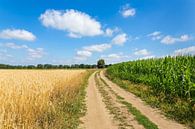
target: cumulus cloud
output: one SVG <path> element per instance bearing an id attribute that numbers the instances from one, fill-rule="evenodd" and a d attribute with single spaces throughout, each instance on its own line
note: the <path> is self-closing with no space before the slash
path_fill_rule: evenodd
<path id="1" fill-rule="evenodd" d="M 85 60 L 90 57 L 92 56 L 93 52 L 102 52 L 112 47 L 111 44 L 109 44 L 103 43 L 105 44 L 97 44 L 88 46 L 84 46 L 82 49 L 77 51 L 75 59 L 81 60 Z"/>
<path id="2" fill-rule="evenodd" d="M 75 59 L 80 60 L 85 60 L 90 57 L 91 57 L 92 53 L 90 51 L 80 50 L 78 51 L 77 51 Z"/>
<path id="3" fill-rule="evenodd" d="M 151 52 L 146 49 L 140 49 L 142 50 L 135 49 L 134 53 L 133 54 L 138 57 L 134 58 L 137 59 L 146 59 L 155 58 L 156 56 L 151 54 L 153 53 Z"/>
<path id="4" fill-rule="evenodd" d="M 183 35 L 182 35 L 179 37 L 173 37 L 169 35 L 165 36 L 161 41 L 161 43 L 166 44 L 173 44 L 177 42 L 185 42 L 191 40 L 191 37 L 189 35 L 185 34 Z"/>
<path id="5" fill-rule="evenodd" d="M 195 55 L 195 46 L 193 46 L 189 47 L 180 49 L 174 51 L 174 55 L 189 55 L 187 54 L 191 55 Z"/>
<path id="6" fill-rule="evenodd" d="M 45 53 L 43 48 L 39 48 L 31 49 L 33 48 L 29 48 L 27 49 L 29 58 L 27 59 L 37 59 L 42 58 L 45 54 Z"/>
<path id="7" fill-rule="evenodd" d="M 134 53 L 134 55 L 141 56 L 148 56 L 152 53 L 150 52 L 146 49 L 141 49 L 143 50 L 136 50 Z"/>
<path id="8" fill-rule="evenodd" d="M 27 51 L 28 55 L 28 59 L 33 60 L 33 59 L 37 59 L 41 58 L 46 54 L 43 48 L 30 48 L 29 46 L 25 45 L 20 45 L 13 43 L 4 43 L 2 46 L 12 49 L 23 49 Z"/>
<path id="9" fill-rule="evenodd" d="M 26 45 L 18 45 L 14 43 L 5 43 L 4 46 L 12 49 L 17 49 L 28 48 L 28 46 Z"/>
<path id="10" fill-rule="evenodd" d="M 123 34 L 120 34 L 113 38 L 111 42 L 111 43 L 96 44 L 82 47 L 81 49 L 77 51 L 75 58 L 76 59 L 81 60 L 85 60 L 90 57 L 91 57 L 94 52 L 102 52 L 106 50 L 111 48 L 113 44 L 114 45 L 123 45 L 127 40 L 127 36 L 124 32 Z"/>
<path id="11" fill-rule="evenodd" d="M 127 39 L 127 34 L 123 33 L 121 34 L 119 34 L 112 39 L 112 43 L 118 45 L 122 45 L 126 42 L 128 38 Z"/>
<path id="12" fill-rule="evenodd" d="M 0 33 L 0 38 L 7 39 L 16 39 L 30 41 L 34 41 L 36 38 L 36 36 L 30 32 L 23 29 L 5 29 L 4 31 L 3 29 Z"/>
<path id="13" fill-rule="evenodd" d="M 189 35 L 185 34 L 183 35 L 181 35 L 179 39 L 180 42 L 185 42 L 191 40 L 191 37 Z"/>
<path id="14" fill-rule="evenodd" d="M 87 46 L 83 47 L 83 50 L 93 52 L 102 52 L 110 48 L 111 48 L 111 44 L 94 44 L 96 45 Z"/>
<path id="15" fill-rule="evenodd" d="M 177 40 L 178 39 L 173 37 L 169 35 L 167 36 L 165 36 L 161 41 L 161 43 L 168 44 L 174 44 Z"/>
<path id="16" fill-rule="evenodd" d="M 105 36 L 110 37 L 114 35 L 112 34 L 119 32 L 121 30 L 117 27 L 114 28 L 110 29 L 112 28 L 107 28 L 104 33 Z"/>
<path id="17" fill-rule="evenodd" d="M 124 6 L 123 6 L 121 11 L 120 11 L 123 17 L 126 18 L 132 16 L 133 16 L 137 13 L 136 12 L 135 8 L 128 7 L 130 6 L 127 4 Z"/>
<path id="18" fill-rule="evenodd" d="M 108 36 L 112 36 L 114 31 L 115 30 L 113 30 L 109 28 L 107 28 L 105 32 L 105 35 Z"/>
<path id="19" fill-rule="evenodd" d="M 148 34 L 147 37 L 151 37 L 152 40 L 160 40 L 161 43 L 166 44 L 173 44 L 177 42 L 184 42 L 188 41 L 192 39 L 192 37 L 188 36 L 190 35 L 185 34 L 178 37 L 174 37 L 170 35 L 164 36 L 162 35 L 160 31 L 155 31 L 155 32 Z"/>
<path id="20" fill-rule="evenodd" d="M 155 32 L 148 34 L 147 37 L 151 37 L 152 40 L 159 40 L 163 37 L 162 36 L 160 31 L 155 31 Z"/>
<path id="21" fill-rule="evenodd" d="M 60 30 L 66 31 L 68 32 L 70 37 L 77 37 L 90 36 L 94 36 L 103 34 L 103 31 L 102 31 L 100 22 L 97 21 L 87 14 L 76 10 L 70 9 L 72 10 L 59 11 L 61 10 L 47 10 L 42 14 L 41 15 L 39 19 L 45 27 L 49 27 Z"/>
<path id="22" fill-rule="evenodd" d="M 123 61 L 129 58 L 131 56 L 125 55 L 121 52 L 122 53 L 114 53 L 106 55 L 102 55 L 101 58 L 103 58 L 107 61 L 106 62 L 110 63 L 114 63 Z"/>
<path id="23" fill-rule="evenodd" d="M 124 33 L 120 34 L 118 34 L 118 35 L 114 37 L 110 43 L 96 44 L 82 47 L 82 49 L 78 50 L 76 54 L 75 59 L 81 60 L 85 60 L 90 57 L 91 57 L 91 55 L 95 52 L 102 52 L 112 47 L 112 45 L 123 45 L 127 40 L 127 35 Z"/>

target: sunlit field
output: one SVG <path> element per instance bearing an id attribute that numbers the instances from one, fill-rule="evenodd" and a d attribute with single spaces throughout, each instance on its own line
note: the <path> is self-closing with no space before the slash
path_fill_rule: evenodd
<path id="1" fill-rule="evenodd" d="M 195 56 L 182 56 L 170 57 L 164 57 L 166 58 L 139 60 L 116 64 L 108 68 L 107 72 L 109 77 L 120 85 L 124 88 L 142 98 L 152 105 L 153 107 L 157 107 L 161 109 L 170 117 L 182 123 L 191 124 L 192 127 L 195 128 L 195 69 Z M 135 86 L 135 82 L 137 84 L 146 84 L 144 85 L 139 85 Z"/>
<path id="2" fill-rule="evenodd" d="M 0 70 L 0 128 L 22 128 L 26 129 L 33 128 L 59 128 L 71 126 L 74 126 L 74 124 L 70 123 L 69 117 L 74 114 L 75 108 L 73 111 L 75 100 L 78 96 L 80 89 L 88 72 L 85 70 Z M 79 106 L 76 107 L 79 108 Z"/>

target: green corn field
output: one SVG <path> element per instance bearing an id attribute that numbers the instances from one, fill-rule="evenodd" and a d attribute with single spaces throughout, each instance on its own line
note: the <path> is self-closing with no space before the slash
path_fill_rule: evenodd
<path id="1" fill-rule="evenodd" d="M 109 75 L 125 80 L 129 80 L 134 82 L 137 83 L 143 83 L 148 85 L 157 93 L 155 94 L 162 93 L 171 97 L 178 97 L 186 99 L 190 99 L 193 101 L 195 97 L 195 56 L 179 56 L 175 57 L 169 57 L 154 59 L 140 60 L 121 63 L 109 67 L 107 71 Z"/>
<path id="2" fill-rule="evenodd" d="M 107 74 L 110 79 L 115 80 L 115 79 L 123 81 L 128 81 L 139 84 L 143 84 L 150 89 L 149 95 L 155 96 L 158 100 L 158 107 L 162 107 L 160 108 L 171 117 L 183 123 L 192 123 L 193 128 L 195 123 L 195 56 L 179 56 L 173 57 L 169 56 L 169 57 L 150 59 L 125 62 L 121 63 L 110 66 L 107 70 Z M 165 106 L 168 102 L 169 107 Z M 124 88 L 129 88 L 125 86 Z M 139 85 L 142 86 L 144 85 Z"/>

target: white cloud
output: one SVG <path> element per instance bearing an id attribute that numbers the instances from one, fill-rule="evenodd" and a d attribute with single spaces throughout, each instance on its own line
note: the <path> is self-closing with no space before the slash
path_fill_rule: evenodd
<path id="1" fill-rule="evenodd" d="M 104 33 L 104 35 L 110 37 L 114 35 L 112 34 L 119 32 L 121 30 L 117 27 L 116 27 L 112 29 L 111 28 L 107 28 Z"/>
<path id="2" fill-rule="evenodd" d="M 151 33 L 146 36 L 151 37 L 152 40 L 159 40 L 163 37 L 162 36 L 160 31 L 156 31 L 152 33 Z"/>
<path id="3" fill-rule="evenodd" d="M 69 37 L 74 38 L 81 38 L 81 36 L 73 33 L 71 31 L 68 35 Z"/>
<path id="4" fill-rule="evenodd" d="M 141 49 L 143 50 L 136 50 L 134 53 L 134 55 L 141 56 L 148 56 L 152 53 L 150 52 L 146 49 Z"/>
<path id="5" fill-rule="evenodd" d="M 28 46 L 26 45 L 18 45 L 14 43 L 5 43 L 4 46 L 12 49 L 17 49 L 28 48 Z"/>
<path id="6" fill-rule="evenodd" d="M 91 57 L 92 53 L 90 51 L 80 50 L 78 51 L 77 51 L 75 59 L 80 60 L 85 60 L 90 57 Z"/>
<path id="7" fill-rule="evenodd" d="M 43 48 L 39 48 L 31 49 L 33 48 L 29 48 L 27 49 L 29 58 L 27 58 L 32 60 L 33 59 L 37 59 L 42 58 L 45 54 L 44 49 Z"/>
<path id="8" fill-rule="evenodd" d="M 133 8 L 124 10 L 123 11 L 122 13 L 123 17 L 127 18 L 125 17 L 134 16 L 136 12 L 137 11 Z"/>
<path id="9" fill-rule="evenodd" d="M 164 36 L 162 35 L 160 31 L 155 31 L 155 32 L 148 34 L 147 37 L 151 37 L 152 40 L 161 40 L 161 43 L 166 44 L 173 44 L 177 42 L 184 42 L 188 41 L 192 39 L 192 37 L 188 36 L 190 35 L 185 34 L 178 37 L 174 37 L 170 35 Z"/>
<path id="10" fill-rule="evenodd" d="M 191 40 L 191 37 L 189 35 L 185 34 L 181 36 L 180 37 L 179 41 L 184 42 Z"/>
<path id="11" fill-rule="evenodd" d="M 158 40 L 162 39 L 162 36 L 160 35 L 158 36 L 156 36 L 152 37 L 152 40 Z"/>
<path id="12" fill-rule="evenodd" d="M 101 58 L 106 59 L 104 60 L 108 63 L 115 63 L 123 61 L 129 58 L 130 56 L 125 55 L 122 53 L 111 53 L 113 54 L 103 55 L 102 54 Z"/>
<path id="13" fill-rule="evenodd" d="M 95 45 L 87 46 L 83 47 L 83 50 L 93 52 L 102 52 L 110 48 L 111 48 L 111 44 L 97 44 Z"/>
<path id="14" fill-rule="evenodd" d="M 161 43 L 168 44 L 174 44 L 177 40 L 177 39 L 169 35 L 167 36 L 165 36 L 161 41 Z"/>
<path id="15" fill-rule="evenodd" d="M 107 28 L 105 32 L 105 35 L 111 37 L 113 34 L 114 30 L 113 30 L 109 28 Z"/>
<path id="16" fill-rule="evenodd" d="M 137 56 L 137 58 L 135 58 L 136 60 L 139 59 L 144 59 L 155 58 L 156 56 L 151 54 L 153 53 L 147 50 L 148 49 L 143 49 L 139 50 L 136 48 L 133 54 Z"/>
<path id="17" fill-rule="evenodd" d="M 43 48 L 34 48 L 36 49 L 32 48 L 31 48 L 26 45 L 20 45 L 13 43 L 5 43 L 3 44 L 2 45 L 2 46 L 12 49 L 23 49 L 27 51 L 28 55 L 28 59 L 33 60 L 33 59 L 37 59 L 41 58 L 46 54 Z"/>
<path id="18" fill-rule="evenodd" d="M 80 60 L 85 60 L 90 57 L 92 56 L 93 52 L 102 52 L 112 47 L 111 44 L 105 44 L 107 43 L 103 44 L 97 44 L 89 46 L 86 46 L 82 48 L 82 49 L 77 51 L 75 59 Z"/>
<path id="19" fill-rule="evenodd" d="M 0 33 L 0 38 L 7 39 L 16 39 L 30 41 L 34 41 L 36 38 L 37 37 L 30 32 L 22 29 L 4 29 L 6 30 L 2 30 Z"/>
<path id="20" fill-rule="evenodd" d="M 94 52 L 102 52 L 112 47 L 113 44 L 119 45 L 123 45 L 127 40 L 127 36 L 124 32 L 123 34 L 120 34 L 113 38 L 112 42 L 110 43 L 96 44 L 88 46 L 86 46 L 82 47 L 82 49 L 77 51 L 75 58 L 77 60 L 85 60 L 90 57 L 91 57 Z"/>
<path id="21" fill-rule="evenodd" d="M 161 34 L 161 32 L 160 31 L 156 31 L 147 35 L 150 37 L 151 36 L 157 36 Z"/>
<path id="22" fill-rule="evenodd" d="M 184 49 L 179 49 L 174 51 L 174 55 L 186 55 L 190 54 L 191 55 L 195 55 L 195 46 L 190 46 L 192 47 L 182 48 Z"/>
<path id="23" fill-rule="evenodd" d="M 123 6 L 121 11 L 120 11 L 123 17 L 126 18 L 130 16 L 134 16 L 136 14 L 136 10 L 133 8 L 129 7 L 129 5 L 127 4 L 124 6 Z"/>
<path id="24" fill-rule="evenodd" d="M 123 33 L 121 34 L 119 34 L 112 39 L 112 43 L 118 45 L 122 45 L 126 42 L 128 38 L 127 39 L 127 34 Z"/>
<path id="25" fill-rule="evenodd" d="M 61 10 L 46 10 L 44 14 L 41 14 L 40 18 L 39 18 L 44 26 L 66 31 L 69 33 L 69 36 L 74 37 L 90 36 L 94 36 L 103 34 L 103 32 L 101 29 L 101 24 L 97 21 L 89 16 L 88 14 L 76 10 L 70 9 L 72 10 L 59 11 Z"/>
<path id="26" fill-rule="evenodd" d="M 161 43 L 168 44 L 173 44 L 177 42 L 184 42 L 188 41 L 192 39 L 189 35 L 185 34 L 183 35 L 182 35 L 179 37 L 173 37 L 169 35 L 164 37 L 161 41 Z"/>

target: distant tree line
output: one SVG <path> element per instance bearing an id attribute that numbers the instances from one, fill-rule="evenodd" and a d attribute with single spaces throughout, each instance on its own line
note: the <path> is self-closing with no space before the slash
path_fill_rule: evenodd
<path id="1" fill-rule="evenodd" d="M 14 65 L 0 64 L 0 69 L 91 69 L 98 68 L 98 65 L 94 64 L 93 65 L 87 64 L 80 64 L 64 65 L 58 65 L 46 64 L 30 65 Z M 105 67 L 111 66 L 109 65 L 105 65 Z"/>
<path id="2" fill-rule="evenodd" d="M 111 66 L 111 64 L 107 65 L 105 63 L 104 59 L 99 59 L 97 62 L 97 64 L 91 64 L 93 65 L 87 64 L 79 64 L 65 65 L 61 65 L 45 64 L 29 65 L 12 65 L 4 64 L 0 64 L 0 69 L 87 69 L 102 68 L 108 68 L 106 67 Z"/>

